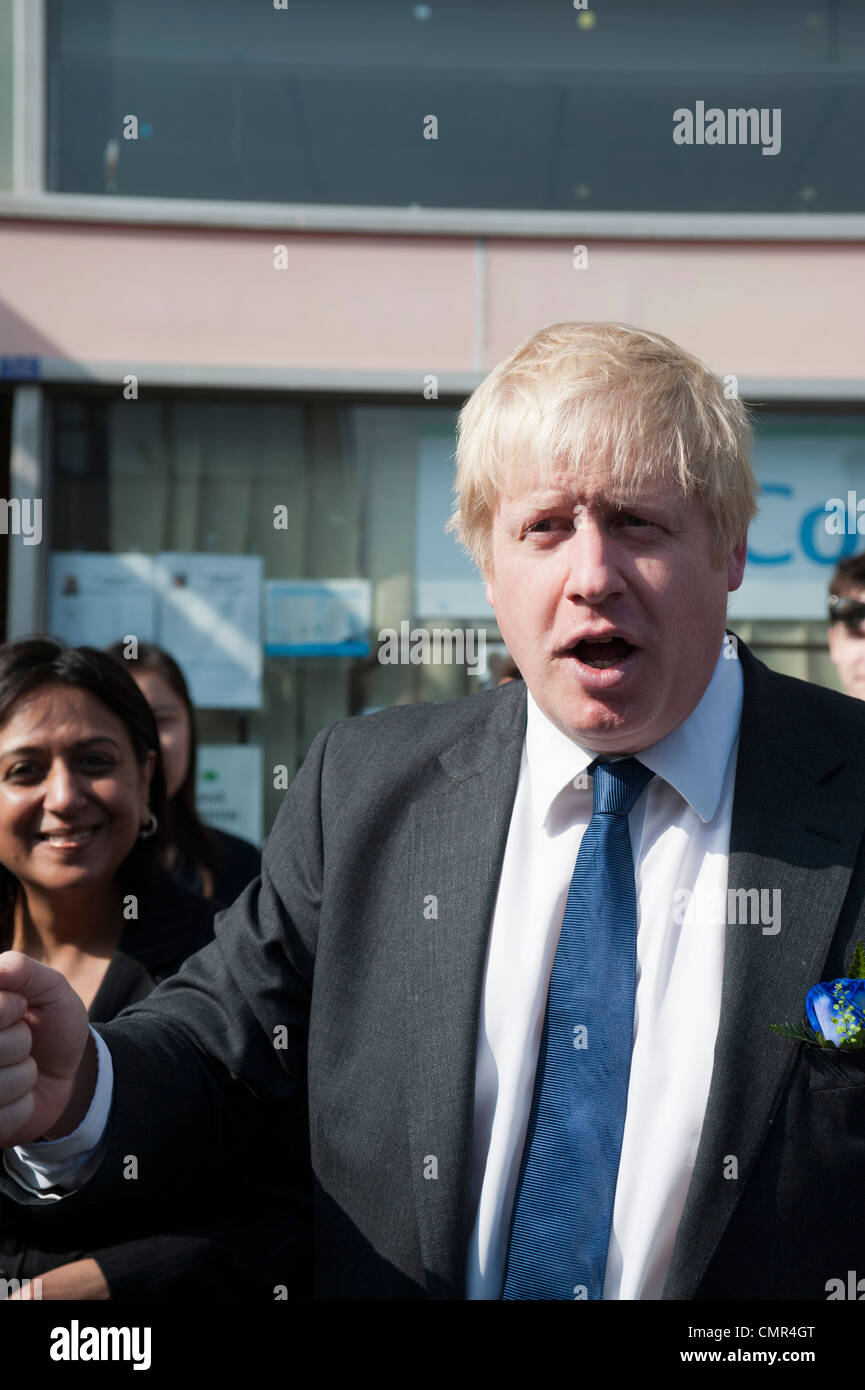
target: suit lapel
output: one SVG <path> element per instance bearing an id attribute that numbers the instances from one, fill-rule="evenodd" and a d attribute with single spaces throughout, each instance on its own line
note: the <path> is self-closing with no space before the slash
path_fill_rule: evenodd
<path id="1" fill-rule="evenodd" d="M 488 936 L 519 773 L 526 718 L 526 691 L 522 682 L 514 682 L 497 695 L 491 716 L 440 756 L 435 785 L 414 803 L 409 838 L 408 884 L 430 915 L 408 935 L 406 953 L 406 1007 L 409 1137 L 420 1243 L 429 1296 L 436 1298 L 464 1298 L 471 1176 L 474 1087 L 478 1021 Z"/>
<path id="2" fill-rule="evenodd" d="M 721 1009 L 709 1097 L 696 1160 L 662 1297 L 669 1300 L 694 1297 L 742 1193 L 797 1055 L 797 1045 L 768 1031 L 767 1023 L 797 1022 L 803 1017 L 806 992 L 820 978 L 848 887 L 861 829 L 865 799 L 851 763 L 823 728 L 815 725 L 807 691 L 775 676 L 739 643 L 745 685 L 731 828 L 728 889 L 781 890 L 781 926 L 777 934 L 765 934 L 759 925 L 727 925 Z"/>
<path id="3" fill-rule="evenodd" d="M 731 831 L 727 889 L 781 891 L 781 930 L 773 936 L 750 922 L 727 926 L 721 1009 L 707 1109 L 693 1172 L 662 1297 L 680 1300 L 694 1297 L 748 1179 L 797 1056 L 797 1045 L 768 1031 L 768 1023 L 800 1020 L 807 991 L 820 978 L 848 887 L 865 813 L 865 786 L 827 730 L 815 725 L 807 688 L 775 676 L 740 643 L 744 690 Z M 441 754 L 434 783 L 411 808 L 406 885 L 423 900 L 435 896 L 437 915 L 411 931 L 406 944 L 406 1017 L 409 1138 L 420 1244 L 429 1296 L 448 1299 L 465 1297 L 465 1252 L 469 1235 L 474 1086 L 479 1011 L 488 936 L 518 778 L 526 717 L 525 686 L 517 682 L 499 693 L 490 718 Z"/>

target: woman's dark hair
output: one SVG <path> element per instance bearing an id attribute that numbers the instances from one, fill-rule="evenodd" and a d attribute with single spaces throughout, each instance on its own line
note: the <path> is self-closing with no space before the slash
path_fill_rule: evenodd
<path id="1" fill-rule="evenodd" d="M 13 716 L 18 704 L 48 685 L 63 685 L 86 691 L 101 701 L 124 725 L 139 766 L 144 765 L 149 751 L 155 751 L 156 759 L 149 790 L 149 805 L 159 824 L 156 834 L 146 839 L 138 839 L 120 868 L 120 882 L 124 893 L 137 893 L 151 881 L 159 865 L 167 817 L 167 800 L 157 727 L 149 705 L 130 676 L 110 656 L 92 647 L 67 648 L 56 639 L 37 637 L 0 645 L 0 728 Z M 7 949 L 12 937 L 14 908 L 19 888 L 18 880 L 4 865 L 0 865 L 0 949 Z"/>
<path id="2" fill-rule="evenodd" d="M 177 662 L 164 650 L 152 644 L 138 642 L 136 658 L 126 656 L 126 646 L 122 641 L 107 648 L 107 653 L 122 664 L 127 671 L 151 671 L 162 677 L 183 704 L 188 716 L 190 757 L 185 777 L 177 792 L 171 798 L 168 805 L 167 832 L 163 847 L 173 844 L 181 858 L 191 862 L 200 871 L 205 868 L 214 876 L 222 866 L 223 856 L 219 840 L 201 820 L 196 809 L 197 738 L 194 711 L 186 680 Z"/>

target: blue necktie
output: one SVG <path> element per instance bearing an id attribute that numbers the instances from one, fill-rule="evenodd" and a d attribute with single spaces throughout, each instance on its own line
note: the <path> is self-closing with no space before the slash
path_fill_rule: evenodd
<path id="1" fill-rule="evenodd" d="M 636 961 L 636 893 L 627 815 L 654 773 L 632 757 L 611 763 L 593 762 L 593 814 L 582 840 L 570 886 L 551 978 L 532 1103 L 513 1215 L 503 1298 L 510 1300 L 602 1299 L 627 1100 L 633 1035 Z"/>

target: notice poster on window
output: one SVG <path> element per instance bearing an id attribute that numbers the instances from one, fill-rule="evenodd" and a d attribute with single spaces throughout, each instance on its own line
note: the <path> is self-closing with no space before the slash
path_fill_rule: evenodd
<path id="1" fill-rule="evenodd" d="M 50 558 L 48 606 L 48 624 L 50 633 L 70 646 L 88 645 L 101 649 L 132 635 L 145 642 L 156 641 L 157 618 L 151 556 L 136 553 L 118 554 L 79 552 L 56 552 Z"/>
<path id="2" fill-rule="evenodd" d="M 179 661 L 189 683 L 193 704 L 205 708 L 252 709 L 260 708 L 262 675 L 261 600 L 263 561 L 261 557 L 161 552 L 153 562 L 158 606 L 159 643 Z"/>
<path id="3" fill-rule="evenodd" d="M 273 580 L 266 583 L 266 649 L 269 656 L 367 656 L 371 649 L 369 637 L 372 608 L 370 581 L 362 579 L 333 579 L 329 580 Z"/>
<path id="4" fill-rule="evenodd" d="M 200 816 L 208 825 L 245 839 L 258 846 L 262 843 L 263 755 L 261 747 L 248 745 L 199 745 L 196 776 L 196 806 Z"/>
<path id="5" fill-rule="evenodd" d="M 154 557 L 136 553 L 114 554 L 60 551 L 51 557 L 48 612 L 50 632 L 67 644 L 101 647 L 132 637 L 161 646 L 178 662 L 187 680 L 193 704 L 201 708 L 252 709 L 260 708 L 262 675 L 261 608 L 263 561 L 259 556 L 164 552 Z"/>

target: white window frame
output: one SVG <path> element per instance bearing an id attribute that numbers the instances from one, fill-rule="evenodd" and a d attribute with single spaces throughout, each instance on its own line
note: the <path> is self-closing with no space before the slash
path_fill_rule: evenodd
<path id="1" fill-rule="evenodd" d="M 645 241 L 865 241 L 865 214 L 811 213 L 749 214 L 552 211 L 331 205 L 133 197 L 50 192 L 45 189 L 47 104 L 45 0 L 13 0 L 14 50 L 14 185 L 11 193 L 0 193 L 0 217 L 141 225 L 329 231 L 400 235 L 558 239 L 612 238 Z"/>

